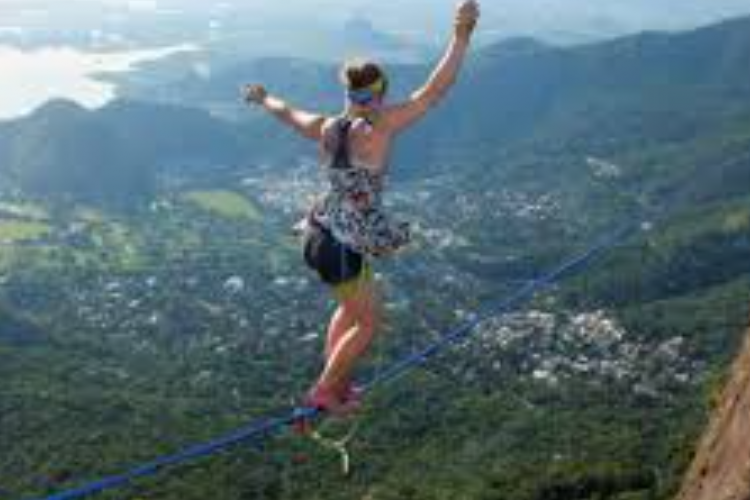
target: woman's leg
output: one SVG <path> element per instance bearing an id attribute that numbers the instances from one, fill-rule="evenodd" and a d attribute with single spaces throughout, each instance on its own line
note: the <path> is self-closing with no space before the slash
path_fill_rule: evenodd
<path id="1" fill-rule="evenodd" d="M 354 368 L 359 358 L 363 356 L 372 342 L 378 328 L 380 304 L 374 281 L 360 286 L 355 296 L 341 302 L 342 318 L 354 318 L 353 326 L 342 333 L 336 332 L 340 336 L 335 343 L 332 343 L 326 365 L 317 386 L 340 395 L 345 389 L 350 380 Z"/>
<path id="2" fill-rule="evenodd" d="M 325 359 L 327 363 L 332 353 L 342 338 L 356 323 L 356 313 L 342 304 L 339 304 L 330 321 L 327 334 L 325 350 Z"/>

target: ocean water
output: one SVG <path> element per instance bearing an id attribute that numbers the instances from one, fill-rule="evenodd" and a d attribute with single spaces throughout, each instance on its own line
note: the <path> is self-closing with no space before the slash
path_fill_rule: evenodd
<path id="1" fill-rule="evenodd" d="M 196 46 L 182 45 L 152 49 L 121 52 L 86 52 L 67 47 L 50 47 L 41 49 L 29 50 L 0 45 L 0 119 L 12 119 L 29 113 L 49 100 L 56 98 L 65 98 L 73 100 L 89 108 L 100 107 L 116 97 L 117 90 L 114 84 L 101 79 L 101 75 L 131 72 L 142 63 L 154 61 L 179 53 L 197 50 Z"/>

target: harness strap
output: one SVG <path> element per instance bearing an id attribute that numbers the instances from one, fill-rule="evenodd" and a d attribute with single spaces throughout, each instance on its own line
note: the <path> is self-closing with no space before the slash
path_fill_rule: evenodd
<path id="1" fill-rule="evenodd" d="M 353 122 L 348 117 L 341 117 L 336 124 L 336 147 L 333 156 L 333 168 L 342 170 L 351 168 L 350 156 L 349 133 Z"/>
<path id="2" fill-rule="evenodd" d="M 345 116 L 341 116 L 336 120 L 335 127 L 336 127 L 335 146 L 332 156 L 331 168 L 342 170 L 351 168 L 348 141 L 349 131 L 352 125 L 352 121 Z M 323 227 L 315 216 L 320 207 L 320 199 L 313 203 L 309 209 L 306 217 L 308 226 L 318 230 Z"/>

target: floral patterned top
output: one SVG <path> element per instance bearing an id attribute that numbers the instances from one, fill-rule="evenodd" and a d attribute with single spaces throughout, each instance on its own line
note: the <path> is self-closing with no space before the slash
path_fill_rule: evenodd
<path id="1" fill-rule="evenodd" d="M 362 254 L 376 256 L 391 252 L 407 244 L 410 239 L 409 224 L 393 221 L 384 213 L 382 198 L 384 183 L 384 173 L 378 173 L 355 161 L 349 156 L 349 133 L 352 123 L 348 118 L 342 118 L 335 124 L 336 138 L 334 151 L 329 160 L 323 167 L 329 182 L 330 188 L 323 200 L 316 204 L 312 213 L 313 220 L 330 231 L 339 242 Z"/>

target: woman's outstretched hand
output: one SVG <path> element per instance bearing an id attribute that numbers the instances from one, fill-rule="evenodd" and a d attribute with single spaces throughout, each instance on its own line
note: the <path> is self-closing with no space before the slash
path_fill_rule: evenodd
<path id="1" fill-rule="evenodd" d="M 480 15 L 479 5 L 477 0 L 463 0 L 457 8 L 454 26 L 454 30 L 456 37 L 465 40 L 469 40 L 478 22 Z"/>
<path id="2" fill-rule="evenodd" d="M 244 95 L 245 101 L 249 104 L 262 104 L 268 95 L 267 91 L 264 86 L 257 84 L 252 84 L 246 86 L 244 90 Z"/>

